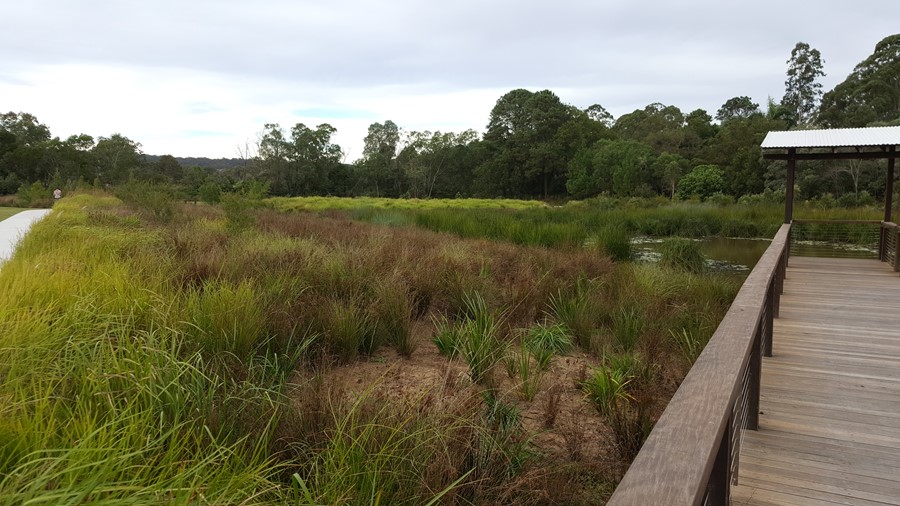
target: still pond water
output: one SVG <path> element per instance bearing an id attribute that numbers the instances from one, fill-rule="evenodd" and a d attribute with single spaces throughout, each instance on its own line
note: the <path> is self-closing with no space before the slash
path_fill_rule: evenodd
<path id="1" fill-rule="evenodd" d="M 712 237 L 697 240 L 701 245 L 701 251 L 706 258 L 708 267 L 714 271 L 745 276 L 751 271 L 768 247 L 771 241 L 767 239 L 756 239 Z M 634 250 L 638 259 L 642 261 L 658 261 L 660 257 L 659 248 L 664 239 L 647 237 L 638 237 L 633 240 Z"/>

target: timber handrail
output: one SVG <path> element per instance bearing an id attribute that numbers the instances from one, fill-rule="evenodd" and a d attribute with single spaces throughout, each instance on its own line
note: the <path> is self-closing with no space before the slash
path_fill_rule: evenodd
<path id="1" fill-rule="evenodd" d="M 875 225 L 884 223 L 880 220 L 858 220 L 836 219 L 793 219 L 791 223 L 796 224 L 866 224 Z"/>
<path id="2" fill-rule="evenodd" d="M 759 381 L 762 355 L 771 355 L 772 318 L 776 317 L 788 258 L 790 223 L 781 226 L 771 244 L 743 284 L 726 315 L 671 400 L 608 503 L 615 506 L 729 504 L 730 485 L 736 480 L 741 433 L 744 428 L 756 429 L 758 421 Z"/>

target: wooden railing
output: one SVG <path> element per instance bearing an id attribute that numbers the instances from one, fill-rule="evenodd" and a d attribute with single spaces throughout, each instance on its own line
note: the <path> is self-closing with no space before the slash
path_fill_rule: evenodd
<path id="1" fill-rule="evenodd" d="M 737 482 L 742 431 L 757 428 L 762 355 L 771 356 L 773 318 L 777 317 L 789 252 L 790 225 L 783 225 L 741 288 L 725 317 L 673 397 L 608 503 L 617 506 L 729 504 L 730 487 Z"/>
<path id="2" fill-rule="evenodd" d="M 883 262 L 887 262 L 892 265 L 895 272 L 900 271 L 900 254 L 898 254 L 898 247 L 900 247 L 900 227 L 896 223 L 888 222 L 881 222 L 881 238 L 879 250 L 879 257 Z"/>

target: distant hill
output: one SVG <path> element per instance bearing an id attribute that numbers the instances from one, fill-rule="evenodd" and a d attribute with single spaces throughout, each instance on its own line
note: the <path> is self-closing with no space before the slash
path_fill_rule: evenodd
<path id="1" fill-rule="evenodd" d="M 194 167 L 211 168 L 217 170 L 221 170 L 245 166 L 248 163 L 247 160 L 236 158 L 222 158 L 214 159 L 203 157 L 174 157 L 182 167 Z M 160 157 L 160 155 L 144 155 L 148 162 L 156 162 Z"/>

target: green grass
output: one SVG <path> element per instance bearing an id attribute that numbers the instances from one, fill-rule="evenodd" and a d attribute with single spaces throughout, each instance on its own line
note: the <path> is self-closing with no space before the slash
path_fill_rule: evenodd
<path id="1" fill-rule="evenodd" d="M 24 209 L 17 208 L 0 207 L 0 221 L 4 220 L 22 211 Z"/>

